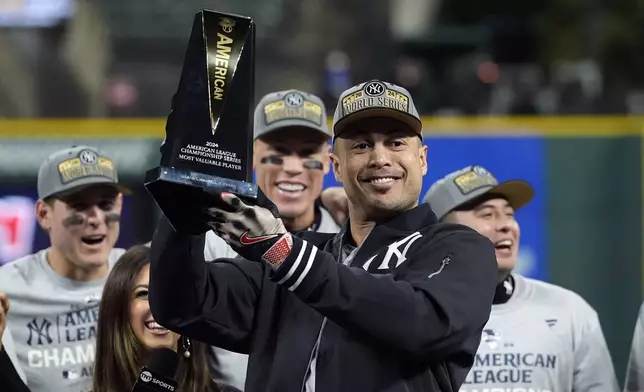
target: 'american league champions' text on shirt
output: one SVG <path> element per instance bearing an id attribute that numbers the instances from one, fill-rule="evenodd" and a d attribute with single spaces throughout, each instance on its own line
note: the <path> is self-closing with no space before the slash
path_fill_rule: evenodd
<path id="1" fill-rule="evenodd" d="M 89 282 L 74 281 L 60 276 L 51 268 L 46 259 L 47 249 L 5 265 L 0 268 L 0 290 L 6 293 L 11 302 L 11 308 L 8 319 L 8 329 L 4 333 L 10 333 L 15 345 L 15 353 L 18 360 L 16 367 L 20 367 L 26 377 L 26 383 L 32 392 L 85 392 L 91 387 L 94 358 L 99 305 L 105 279 Z M 113 249 L 109 257 L 110 267 L 124 253 L 124 249 Z"/>
<path id="2" fill-rule="evenodd" d="M 515 284 L 514 292 L 507 303 L 493 305 L 489 321 L 485 326 L 473 366 L 459 392 L 618 392 L 618 387 L 611 359 L 596 312 L 577 294 L 557 286 L 512 274 Z"/>

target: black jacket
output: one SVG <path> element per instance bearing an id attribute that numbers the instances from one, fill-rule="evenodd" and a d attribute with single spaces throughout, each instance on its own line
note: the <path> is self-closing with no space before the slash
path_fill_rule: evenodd
<path id="1" fill-rule="evenodd" d="M 497 266 L 494 248 L 490 241 L 473 230 L 460 225 L 438 223 L 428 204 L 421 205 L 373 229 L 349 266 L 339 263 L 344 230 L 336 235 L 306 232 L 295 238 L 292 253 L 276 273 L 262 264 L 242 259 L 220 259 L 207 263 L 203 259 L 204 236 L 178 235 L 162 217 L 153 239 L 149 299 L 152 312 L 157 322 L 174 331 L 225 349 L 250 354 L 245 392 L 302 392 L 313 349 L 320 336 L 316 370 L 316 392 L 403 392 L 458 391 L 473 362 L 483 328 L 489 317 L 497 279 Z"/>
<path id="2" fill-rule="evenodd" d="M 18 374 L 11 360 L 4 349 L 5 348 L 0 348 L 0 390 L 4 392 L 30 392 L 29 388 L 24 383 Z"/>

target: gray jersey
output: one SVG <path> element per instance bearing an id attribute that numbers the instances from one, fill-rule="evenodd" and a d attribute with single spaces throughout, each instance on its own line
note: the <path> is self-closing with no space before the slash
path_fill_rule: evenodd
<path id="1" fill-rule="evenodd" d="M 74 281 L 58 275 L 51 267 L 46 260 L 48 249 L 32 254 L 0 267 L 0 290 L 6 293 L 10 301 L 11 307 L 8 317 L 8 325 L 15 349 L 16 364 L 26 377 L 26 383 L 32 392 L 86 392 L 91 386 L 98 313 L 98 307 L 105 279 L 89 282 Z M 124 249 L 113 249 L 109 257 L 110 267 L 124 253 Z"/>
<path id="2" fill-rule="evenodd" d="M 515 291 L 507 303 L 493 306 L 490 318 L 484 329 L 482 339 L 473 366 L 459 392 L 618 392 L 618 386 L 610 354 L 605 341 L 597 314 L 588 303 L 575 293 L 551 284 L 513 275 L 515 282 Z"/>
<path id="3" fill-rule="evenodd" d="M 220 364 L 220 370 L 229 384 L 243 391 L 246 376 L 246 372 L 248 361 L 248 355 L 237 353 L 215 347 L 214 349 Z M 206 233 L 206 243 L 204 251 L 205 260 L 213 260 L 219 258 L 232 258 L 237 257 L 237 253 L 223 240 L 216 236 L 214 232 L 210 231 Z M 337 233 L 340 229 L 331 216 L 325 209 L 320 208 L 320 224 L 316 231 L 322 233 Z"/>
<path id="4" fill-rule="evenodd" d="M 644 392 L 644 302 L 640 308 L 634 331 L 631 349 L 627 367 L 624 392 Z"/>

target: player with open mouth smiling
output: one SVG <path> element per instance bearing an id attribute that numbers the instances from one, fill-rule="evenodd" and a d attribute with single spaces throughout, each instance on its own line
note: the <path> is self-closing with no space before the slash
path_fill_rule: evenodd
<path id="1" fill-rule="evenodd" d="M 15 341 L 16 367 L 19 372 L 24 372 L 26 383 L 32 392 L 61 392 L 73 390 L 86 390 L 91 383 L 98 309 L 104 282 L 111 267 L 126 250 L 114 248 L 119 234 L 123 193 L 130 192 L 119 183 L 115 163 L 101 151 L 89 146 L 77 146 L 58 151 L 49 156 L 40 167 L 37 184 L 39 199 L 36 204 L 36 218 L 40 226 L 48 235 L 51 243 L 50 247 L 7 264 L 0 268 L 0 286 L 12 303 L 12 311 L 8 316 L 8 328 L 3 337 L 3 341 Z M 4 346 L 12 357 L 14 348 Z"/>
<path id="2" fill-rule="evenodd" d="M 334 219 L 318 200 L 321 195 L 324 179 L 330 168 L 330 149 L 329 142 L 332 134 L 327 125 L 326 109 L 320 97 L 298 90 L 286 90 L 267 94 L 260 101 L 255 110 L 254 119 L 254 148 L 253 165 L 255 170 L 256 182 L 267 197 L 275 204 L 286 227 L 293 232 L 310 230 L 326 233 L 337 233 L 340 228 Z M 225 376 L 234 385 L 240 388 L 244 385 L 248 356 L 216 348 L 216 354 Z M 226 242 L 210 231 L 206 235 L 205 259 L 211 260 L 223 257 L 233 257 L 237 255 Z"/>
<path id="3" fill-rule="evenodd" d="M 498 282 L 490 318 L 483 331 L 483 336 L 472 368 L 459 392 L 473 392 L 492 390 L 512 392 L 527 391 L 594 391 L 617 392 L 618 387 L 613 366 L 597 313 L 584 299 L 574 292 L 555 285 L 524 277 L 512 271 L 516 267 L 519 251 L 520 227 L 514 212 L 529 203 L 535 194 L 532 186 L 525 181 L 515 180 L 500 182 L 485 168 L 475 165 L 452 172 L 432 185 L 424 198 L 441 221 L 469 226 L 484 235 L 494 244 L 498 268 Z"/>
<path id="4" fill-rule="evenodd" d="M 253 164 L 257 183 L 267 197 L 275 204 L 286 227 L 293 232 L 309 230 L 330 233 L 338 232 L 339 228 L 332 216 L 317 201 L 322 192 L 324 177 L 330 169 L 330 150 L 329 141 L 332 135 L 327 124 L 326 108 L 320 97 L 298 90 L 286 90 L 270 93 L 264 96 L 256 107 L 254 117 L 254 147 Z M 206 236 L 205 258 L 210 260 L 222 257 L 235 257 L 236 253 L 222 240 L 211 231 Z"/>

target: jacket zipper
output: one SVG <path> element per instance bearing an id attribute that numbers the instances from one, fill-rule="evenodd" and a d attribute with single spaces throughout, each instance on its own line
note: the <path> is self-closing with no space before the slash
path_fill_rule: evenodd
<path id="1" fill-rule="evenodd" d="M 321 342 L 322 333 L 326 324 L 327 318 L 325 317 L 322 322 L 318 335 L 316 342 L 310 354 L 310 356 L 305 373 L 305 376 L 303 380 L 301 388 L 301 392 L 305 392 L 306 385 L 307 379 L 307 374 L 310 378 L 309 370 L 311 369 L 311 365 L 313 361 L 314 357 L 316 357 L 319 350 L 319 346 Z M 310 372 L 312 373 L 316 370 L 314 369 Z"/>
<path id="2" fill-rule="evenodd" d="M 431 273 L 428 277 L 430 279 L 435 276 L 441 273 L 446 266 L 450 264 L 451 259 L 450 255 L 447 255 L 442 261 L 440 266 L 435 272 Z"/>
<path id="3" fill-rule="evenodd" d="M 321 341 L 322 334 L 327 321 L 327 317 L 324 317 L 318 335 L 316 342 L 311 352 L 301 387 L 301 392 L 305 392 L 306 385 L 307 379 L 307 374 L 310 378 L 309 370 L 313 361 L 314 357 L 317 357 L 317 352 L 319 352 L 319 348 Z M 360 247 L 358 247 L 346 258 L 349 260 L 343 260 L 342 263 L 348 266 L 351 266 L 357 254 Z M 364 243 L 371 233 L 370 231 L 362 242 Z M 340 254 L 342 254 L 342 249 L 340 249 Z M 312 373 L 316 369 L 313 369 Z"/>

